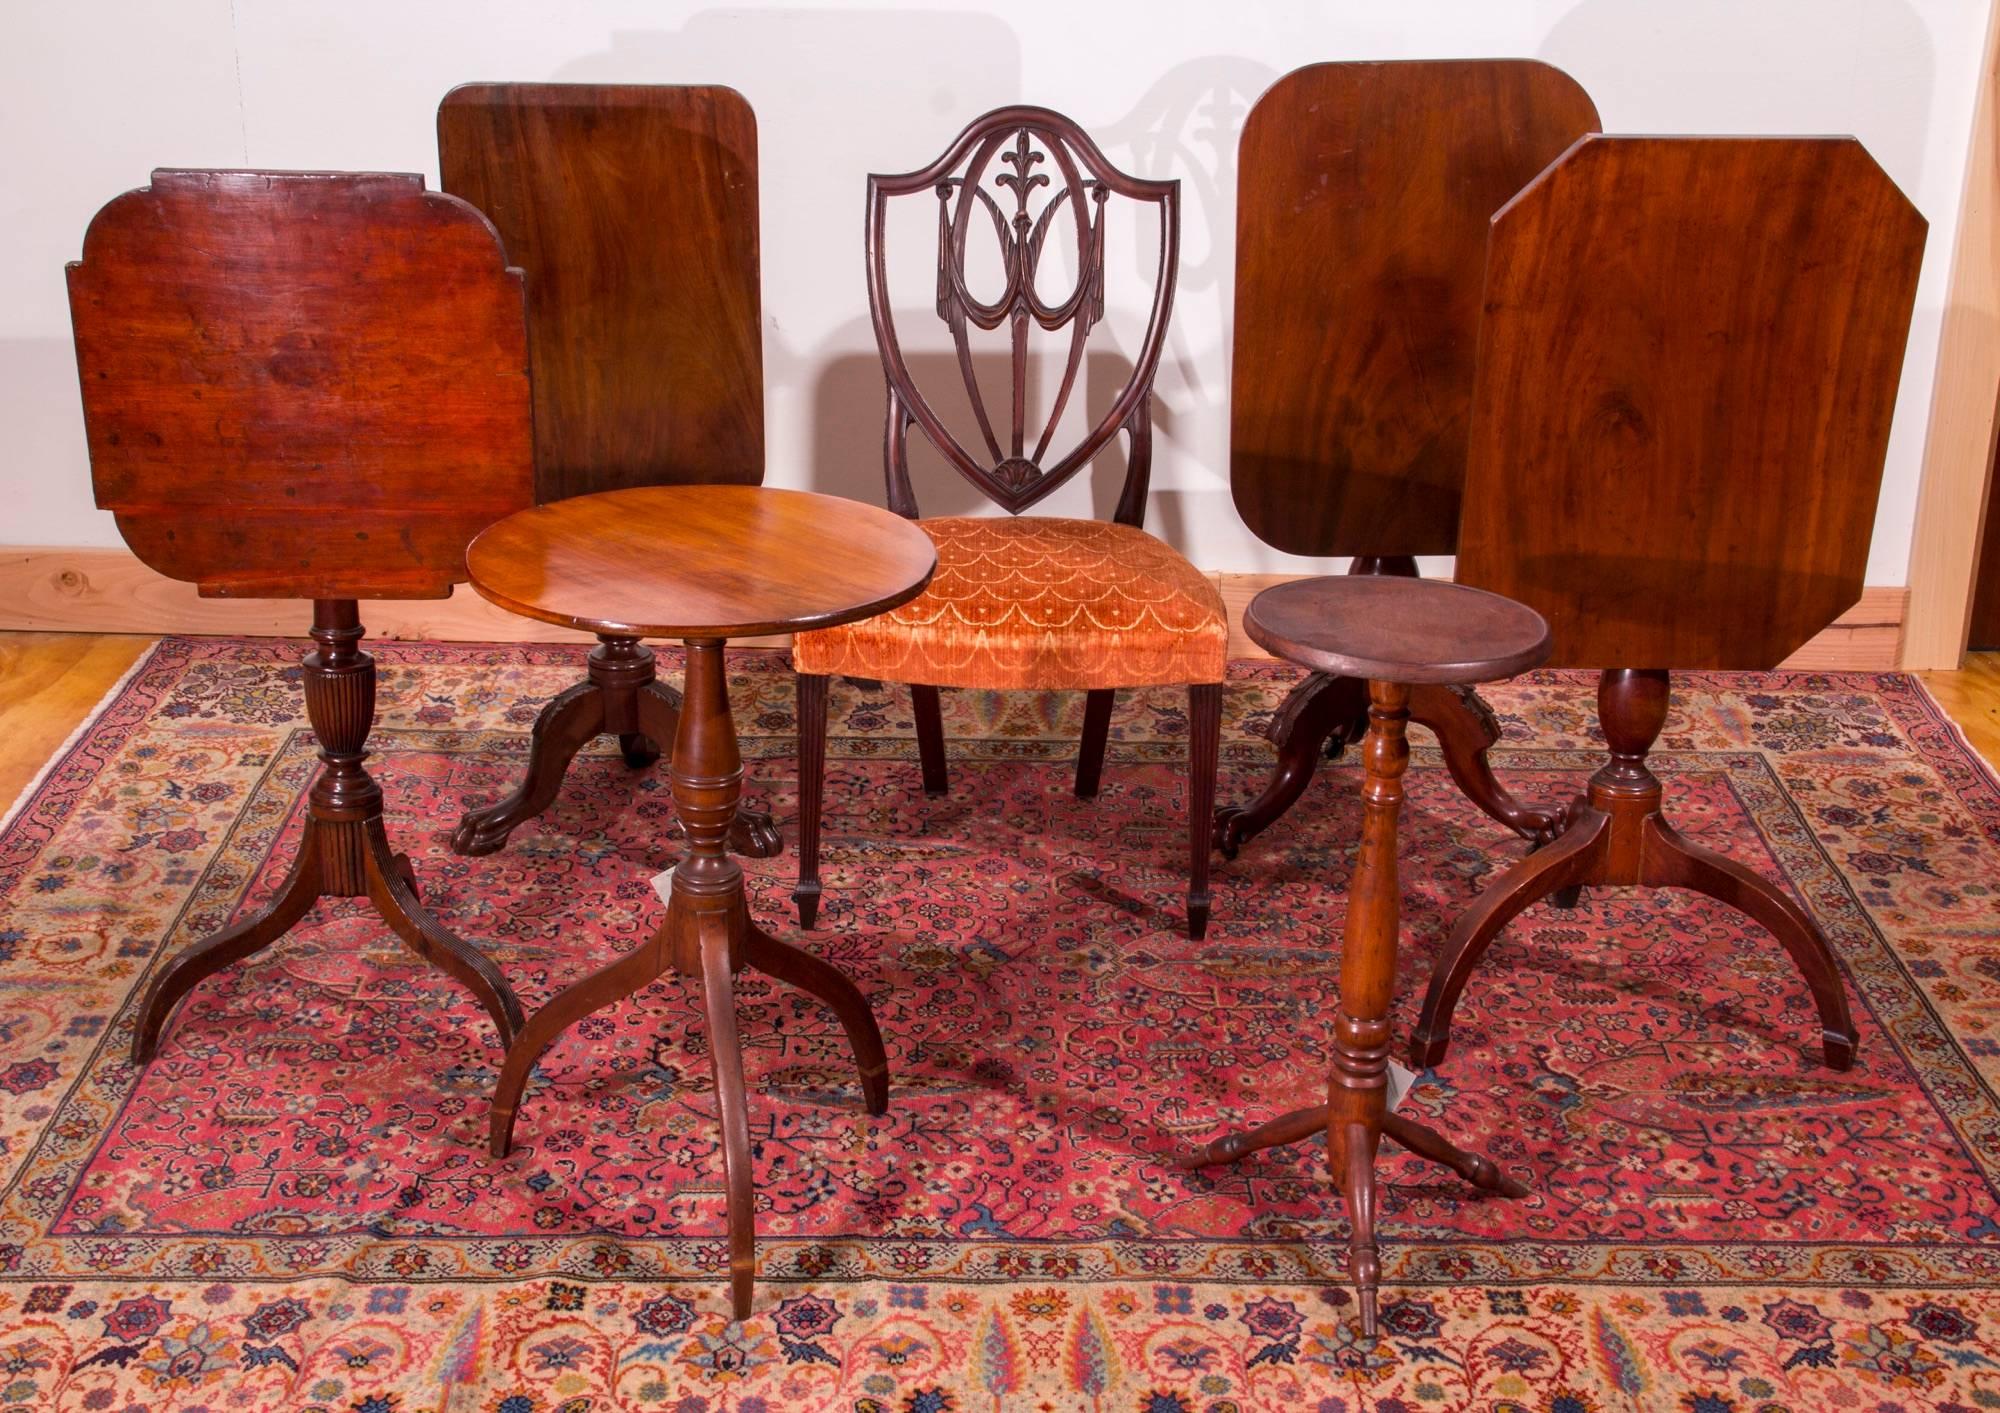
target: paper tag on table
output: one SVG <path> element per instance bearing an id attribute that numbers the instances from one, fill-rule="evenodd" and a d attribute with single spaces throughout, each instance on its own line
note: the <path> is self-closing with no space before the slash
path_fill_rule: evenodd
<path id="1" fill-rule="evenodd" d="M 1392 1059 L 1388 1061 L 1387 1086 L 1387 1107 L 1390 1112 L 1396 1111 L 1413 1086 L 1417 1075 Z"/>
<path id="2" fill-rule="evenodd" d="M 652 879 L 652 885 L 663 904 L 670 903 L 675 868 L 671 867 Z M 1392 1077 L 1392 1087 L 1394 1082 Z"/>

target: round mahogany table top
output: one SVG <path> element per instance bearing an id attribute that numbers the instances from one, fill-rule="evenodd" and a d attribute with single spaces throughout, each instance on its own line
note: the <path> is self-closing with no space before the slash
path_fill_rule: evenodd
<path id="1" fill-rule="evenodd" d="M 1534 609 L 1492 593 L 1440 580 L 1384 575 L 1348 575 L 1297 580 L 1268 588 L 1254 598 L 1244 614 L 1247 635 L 1275 655 L 1312 669 L 1352 678 L 1409 684 L 1469 684 L 1507 679 L 1546 661 L 1552 648 L 1546 621 Z"/>
<path id="2" fill-rule="evenodd" d="M 806 492 L 744 485 L 693 485 L 632 488 L 556 501 L 513 514 L 484 530 L 467 549 L 468 578 L 480 595 L 512 613 L 593 633 L 679 639 L 724 639 L 834 626 L 876 615 L 910 600 L 927 585 L 937 565 L 933 541 L 911 521 L 861 502 Z"/>

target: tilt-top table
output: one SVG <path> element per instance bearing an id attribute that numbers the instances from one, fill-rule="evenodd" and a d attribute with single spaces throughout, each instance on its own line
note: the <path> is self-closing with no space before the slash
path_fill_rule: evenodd
<path id="1" fill-rule="evenodd" d="M 1252 601 L 1243 619 L 1248 636 L 1274 654 L 1312 670 L 1366 683 L 1371 706 L 1361 754 L 1365 774 L 1362 833 L 1348 892 L 1328 1103 L 1285 1114 L 1245 1134 L 1224 1137 L 1183 1161 L 1188 1168 L 1233 1161 L 1251 1152 L 1325 1132 L 1332 1180 L 1346 1198 L 1350 1221 L 1350 1272 L 1358 1291 L 1363 1335 L 1376 1337 L 1380 1264 L 1375 1233 L 1375 1160 L 1381 1137 L 1449 1167 L 1476 1188 L 1512 1198 L 1528 1191 L 1481 1155 L 1466 1152 L 1432 1129 L 1387 1110 L 1389 1015 L 1397 968 L 1400 912 L 1397 830 L 1409 753 L 1405 735 L 1413 686 L 1478 684 L 1506 679 L 1543 662 L 1551 651 L 1548 626 L 1533 610 L 1493 594 L 1440 581 L 1392 576 L 1350 576 L 1294 581 L 1265 590 Z"/>
<path id="2" fill-rule="evenodd" d="M 886 612 L 919 594 L 937 565 L 931 540 L 910 521 L 858 501 L 752 486 L 637 487 L 560 501 L 509 516 L 478 536 L 466 554 L 470 580 L 481 595 L 510 612 L 599 634 L 683 640 L 686 656 L 681 709 L 672 748 L 670 787 L 687 839 L 687 853 L 674 870 L 667 918 L 649 941 L 561 992 L 527 1020 L 508 1050 L 494 1094 L 490 1134 L 494 1155 L 506 1154 L 521 1094 L 537 1059 L 570 1024 L 639 990 L 670 969 L 700 980 L 710 1029 L 710 1053 L 722 1129 L 733 1306 L 739 1319 L 749 1314 L 754 1277 L 754 1218 L 746 1098 L 734 1012 L 733 972 L 752 966 L 820 998 L 837 1014 L 855 1053 L 869 1113 L 887 1111 L 887 1060 L 878 1028 L 860 991 L 833 966 L 760 930 L 747 914 L 741 866 L 725 847 L 739 810 L 743 771 L 726 689 L 722 649 L 727 639 L 834 626 Z"/>

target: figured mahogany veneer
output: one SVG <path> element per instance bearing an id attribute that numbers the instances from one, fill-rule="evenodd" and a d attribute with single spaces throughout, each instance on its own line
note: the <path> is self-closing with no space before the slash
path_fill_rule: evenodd
<path id="1" fill-rule="evenodd" d="M 757 138 L 754 113 L 734 89 L 708 86 L 479 83 L 456 87 L 440 104 L 437 120 L 442 186 L 483 210 L 499 229 L 511 258 L 526 270 L 534 381 L 537 499 L 543 502 L 633 486 L 717 483 L 756 484 L 764 477 Z M 679 694 L 656 679 L 651 651 L 635 639 L 608 634 L 588 656 L 589 679 L 553 698 L 536 722 L 525 779 L 506 799 L 467 815 L 452 837 L 457 853 L 482 856 L 502 848 L 512 831 L 551 805 L 574 755 L 599 734 L 616 734 L 628 765 L 649 766 L 676 729 Z M 742 810 L 732 844 L 753 857 L 776 854 L 780 840 L 767 814 Z"/>
<path id="2" fill-rule="evenodd" d="M 495 231 L 476 210 L 406 174 L 156 171 L 150 186 L 114 199 L 95 216 L 68 277 L 94 489 L 137 555 L 168 577 L 196 582 L 203 594 L 313 598 L 313 651 L 304 659 L 303 690 L 321 758 L 294 867 L 267 908 L 186 949 L 151 981 L 134 1024 L 133 1057 L 146 1063 L 175 1004 L 204 977 L 275 942 L 322 897 L 365 897 L 414 952 L 460 979 L 486 1007 L 504 1044 L 520 1023 L 519 1004 L 493 964 L 422 908 L 408 859 L 387 844 L 381 790 L 363 765 L 375 703 L 375 662 L 362 650 L 357 598 L 442 597 L 464 576 L 464 545 L 481 527 L 532 500 L 532 441 L 521 272 L 508 269 Z"/>
<path id="3" fill-rule="evenodd" d="M 709 1045 L 722 1132 L 733 1308 L 739 1319 L 750 1314 L 755 1275 L 753 1174 L 741 1052 L 735 1024 L 733 973 L 751 966 L 814 994 L 836 1012 L 855 1052 L 867 1111 L 880 1115 L 887 1107 L 887 1059 L 875 1021 L 858 989 L 831 965 L 760 930 L 747 912 L 741 866 L 724 847 L 739 810 L 743 769 L 726 689 L 723 640 L 841 623 L 890 609 L 922 591 L 937 563 L 929 538 L 900 517 L 856 502 L 795 491 L 720 486 L 637 488 L 563 501 L 513 515 L 480 535 L 468 552 L 471 580 L 480 594 L 516 614 L 613 636 L 681 638 L 688 656 L 671 765 L 671 788 L 689 848 L 674 869 L 667 918 L 649 941 L 558 994 L 528 1019 L 509 1048 L 494 1093 L 489 1142 L 496 1157 L 508 1152 L 519 1102 L 538 1058 L 572 1023 L 647 986 L 670 968 L 700 981 L 710 1030 Z"/>
<path id="4" fill-rule="evenodd" d="M 814 926 L 822 890 L 818 861 L 828 677 L 836 673 L 910 682 L 925 793 L 940 796 L 948 787 L 939 688 L 1084 690 L 1087 694 L 1074 793 L 1089 799 L 1099 787 L 1115 690 L 1202 677 L 1189 683 L 1189 934 L 1200 938 L 1208 925 L 1210 835 L 1228 629 L 1219 594 L 1176 550 L 1143 531 L 1152 456 L 1151 415 L 1154 382 L 1178 272 L 1178 182 L 1137 179 L 1115 168 L 1075 122 L 1044 108 L 1014 105 L 976 118 L 938 159 L 916 172 L 869 176 L 866 251 L 870 312 L 887 384 L 884 466 L 889 509 L 914 519 L 918 511 L 908 467 L 908 434 L 914 425 L 956 471 L 1007 513 L 1019 516 L 1078 474 L 1124 432 L 1129 461 L 1111 532 L 1094 522 L 1023 517 L 998 533 L 962 517 L 925 521 L 942 560 L 934 592 L 852 633 L 804 631 L 796 640 L 801 753 L 800 866 L 794 897 L 803 927 Z M 905 360 L 888 278 L 889 203 L 903 198 L 935 203 L 936 315 L 947 326 L 979 435 L 970 447 L 950 427 Z M 1128 377 L 1075 445 L 1059 450 L 1054 439 L 1077 383 L 1088 339 L 1105 317 L 1105 249 L 1113 210 L 1159 240 L 1150 314 Z M 1030 328 L 1064 336 L 1061 383 L 1045 416 L 1029 417 Z M 1009 401 L 1004 417 L 988 406 L 975 370 L 972 330 L 1007 331 Z M 990 297 L 967 277 L 972 233 L 997 243 L 1001 281 Z M 1072 283 L 1058 294 L 1043 290 L 1042 259 L 1051 239 L 1071 247 Z"/>
<path id="5" fill-rule="evenodd" d="M 1532 609 L 1475 589 L 1410 577 L 1348 577 L 1295 581 L 1268 589 L 1253 600 L 1244 617 L 1248 635 L 1273 653 L 1310 669 L 1368 683 L 1370 723 L 1362 749 L 1364 769 L 1362 833 L 1348 893 L 1341 960 L 1340 1013 L 1333 1026 L 1334 1058 L 1327 1103 L 1286 1114 L 1244 1134 L 1224 1137 L 1183 1161 L 1190 1168 L 1231 1161 L 1259 1149 L 1325 1132 L 1330 1170 L 1351 1214 L 1350 1271 L 1359 1293 L 1362 1334 L 1377 1337 L 1380 1265 L 1375 1232 L 1375 1156 L 1384 1135 L 1418 1154 L 1443 1163 L 1477 1188 L 1514 1198 L 1528 1191 L 1482 1156 L 1465 1152 L 1430 1128 L 1387 1110 L 1387 1068 L 1400 921 L 1397 827 L 1409 754 L 1405 735 L 1412 684 L 1472 684 L 1511 677 L 1546 660 L 1550 649 L 1549 627 Z"/>
<path id="6" fill-rule="evenodd" d="M 1599 120 L 1588 95 L 1561 70 L 1526 59 L 1314 64 L 1280 78 L 1252 108 L 1240 142 L 1236 281 L 1231 404 L 1231 490 L 1246 523 L 1265 542 L 1295 555 L 1357 555 L 1351 573 L 1415 574 L 1415 555 L 1454 553 L 1458 528 L 1488 218 Z M 1336 756 L 1367 727 L 1366 683 L 1315 673 L 1293 691 L 1268 730 L 1280 758 L 1256 800 L 1218 812 L 1215 843 L 1229 856 L 1282 815 L 1303 794 L 1323 756 Z M 1526 838 L 1545 837 L 1552 816 L 1514 801 L 1490 774 L 1485 753 L 1500 735 L 1490 713 L 1470 687 L 1430 684 L 1412 692 L 1411 715 L 1437 733 L 1455 780 L 1482 809 Z"/>
<path id="7" fill-rule="evenodd" d="M 1854 139 L 1586 137 L 1493 221 L 1457 577 L 1528 602 L 1550 620 L 1557 665 L 1602 667 L 1598 712 L 1612 757 L 1558 819 L 1552 843 L 1505 872 L 1457 924 L 1432 979 L 1412 1051 L 1421 1064 L 1442 1058 L 1455 1002 L 1485 947 L 1529 903 L 1588 884 L 1689 887 L 1744 910 L 1776 934 L 1808 981 L 1821 1021 L 1824 1060 L 1836 1070 L 1851 1064 L 1856 1035 L 1835 961 L 1811 916 L 1768 879 L 1682 838 L 1661 815 L 1661 786 L 1645 760 L 1667 717 L 1670 669 L 1770 669 L 1859 598 L 1925 232 L 1923 219 Z"/>

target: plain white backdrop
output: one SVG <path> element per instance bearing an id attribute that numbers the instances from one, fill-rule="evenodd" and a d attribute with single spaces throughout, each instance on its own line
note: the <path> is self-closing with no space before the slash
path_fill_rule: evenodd
<path id="1" fill-rule="evenodd" d="M 447 88 L 470 79 L 733 84 L 755 107 L 760 133 L 769 482 L 879 498 L 880 382 L 866 316 L 860 245 L 864 173 L 921 166 L 980 111 L 1009 101 L 1047 104 L 1079 120 L 1127 171 L 1183 181 L 1183 262 L 1172 336 L 1162 365 L 1152 525 L 1206 569 L 1306 572 L 1321 565 L 1266 549 L 1240 523 L 1227 494 L 1227 394 L 1236 138 L 1254 98 L 1281 73 L 1309 62 L 1372 58 L 1536 56 L 1570 71 L 1593 96 L 1608 131 L 1856 134 L 1932 223 L 1867 578 L 1874 586 L 1905 583 L 1920 460 L 1989 0 L 1294 0 L 1017 0 L 980 7 L 734 6 L 599 0 L 353 0 L 334 6 L 261 0 L 13 0 L 0 14 L 0 543 L 115 546 L 112 518 L 92 508 L 62 273 L 95 209 L 160 165 L 419 170 L 436 183 L 435 105 Z M 1109 336 L 1137 343 L 1134 300 L 1118 300 Z M 920 282 L 933 255 L 920 240 L 904 250 Z"/>

